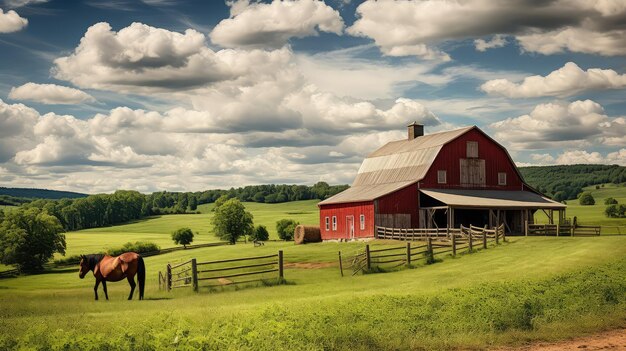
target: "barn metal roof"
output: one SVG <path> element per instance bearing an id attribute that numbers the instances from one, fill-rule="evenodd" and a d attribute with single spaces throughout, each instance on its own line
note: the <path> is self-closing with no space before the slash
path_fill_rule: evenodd
<path id="1" fill-rule="evenodd" d="M 325 200 L 317 204 L 322 205 L 354 202 L 371 201 L 382 196 L 403 188 L 413 183 L 411 180 L 406 182 L 402 182 L 390 183 L 366 186 L 354 186 Z"/>
<path id="2" fill-rule="evenodd" d="M 554 201 L 533 192 L 527 191 L 511 191 L 489 190 L 440 189 L 419 189 L 422 193 L 440 201 L 450 206 L 470 208 L 530 208 L 553 209 L 562 209 L 568 206 Z"/>

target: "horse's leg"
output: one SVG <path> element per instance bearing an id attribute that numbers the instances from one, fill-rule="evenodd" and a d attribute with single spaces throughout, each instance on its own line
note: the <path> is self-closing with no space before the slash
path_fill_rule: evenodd
<path id="1" fill-rule="evenodd" d="M 109 300 L 108 295 L 107 289 L 106 280 L 104 280 L 102 281 L 103 289 L 105 294 L 106 300 Z"/>
<path id="2" fill-rule="evenodd" d="M 128 298 L 128 300 L 132 300 L 133 295 L 136 284 L 134 280 L 134 276 L 128 276 L 127 279 L 131 287 L 130 294 Z"/>
<path id="3" fill-rule="evenodd" d="M 95 299 L 96 300 L 98 300 L 98 295 L 97 290 L 100 283 L 100 281 L 96 279 L 96 282 L 94 287 Z"/>

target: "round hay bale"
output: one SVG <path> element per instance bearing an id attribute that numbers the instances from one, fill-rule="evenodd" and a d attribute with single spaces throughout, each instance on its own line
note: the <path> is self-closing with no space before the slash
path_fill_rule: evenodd
<path id="1" fill-rule="evenodd" d="M 297 225 L 294 231 L 294 240 L 295 244 L 301 244 L 315 242 L 321 242 L 321 234 L 319 226 L 311 226 Z"/>

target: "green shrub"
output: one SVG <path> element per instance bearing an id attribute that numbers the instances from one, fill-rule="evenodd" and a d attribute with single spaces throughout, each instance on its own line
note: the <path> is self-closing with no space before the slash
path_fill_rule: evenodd
<path id="1" fill-rule="evenodd" d="M 295 228 L 299 223 L 294 220 L 290 219 L 282 219 L 276 222 L 276 228 L 280 239 L 288 241 L 293 240 Z"/>
<path id="2" fill-rule="evenodd" d="M 267 241 L 269 238 L 269 233 L 265 225 L 260 225 L 255 228 L 255 229 L 251 237 L 251 240 L 260 241 Z"/>
<path id="3" fill-rule="evenodd" d="M 193 241 L 194 235 L 193 231 L 189 228 L 180 228 L 172 233 L 171 236 L 176 245 L 183 245 L 185 249 L 187 244 L 191 244 Z"/>
<path id="4" fill-rule="evenodd" d="M 160 251 L 160 247 L 156 244 L 151 242 L 142 241 L 138 241 L 133 243 L 129 242 L 125 243 L 121 248 L 113 248 L 107 249 L 106 254 L 113 256 L 117 256 L 125 252 L 133 252 L 140 253 Z"/>
<path id="5" fill-rule="evenodd" d="M 611 197 L 604 199 L 604 204 L 607 205 L 614 205 L 618 204 L 618 201 L 612 197 Z"/>
<path id="6" fill-rule="evenodd" d="M 606 207 L 605 211 L 605 215 L 610 218 L 626 218 L 626 205 L 617 205 L 613 204 Z"/>
<path id="7" fill-rule="evenodd" d="M 595 204 L 595 200 L 591 194 L 592 193 L 587 192 L 583 192 L 579 199 L 579 204 L 582 205 L 593 205 Z"/>

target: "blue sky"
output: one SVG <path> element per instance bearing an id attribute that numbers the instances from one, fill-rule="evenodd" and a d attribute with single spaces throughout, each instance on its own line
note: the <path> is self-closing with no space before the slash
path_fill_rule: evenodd
<path id="1" fill-rule="evenodd" d="M 626 0 L 564 0 L 526 1 L 444 0 L 367 2 L 340 0 L 322 2 L 310 0 L 273 2 L 165 0 L 117 1 L 0 0 L 0 184 L 7 186 L 40 187 L 96 193 L 123 188 L 149 192 L 159 190 L 198 190 L 264 183 L 351 183 L 364 156 L 386 142 L 406 137 L 405 125 L 415 120 L 425 124 L 427 133 L 476 124 L 506 146 L 519 165 L 594 163 L 626 165 Z"/>

